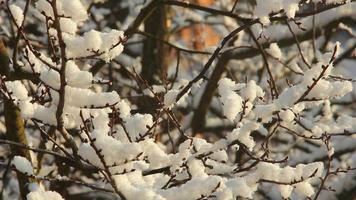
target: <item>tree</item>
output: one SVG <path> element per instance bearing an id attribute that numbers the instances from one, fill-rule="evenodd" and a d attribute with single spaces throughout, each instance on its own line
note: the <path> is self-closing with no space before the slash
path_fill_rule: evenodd
<path id="1" fill-rule="evenodd" d="M 2 198 L 45 199 L 239 199 L 355 199 L 356 118 L 354 110 L 355 93 L 353 89 L 355 57 L 354 12 L 356 4 L 352 1 L 336 0 L 328 1 L 268 0 L 245 1 L 241 0 L 198 1 L 158 0 L 143 1 L 107 0 L 1 0 L 0 19 L 1 26 L 0 59 L 2 111 L 0 121 L 3 126 L 0 140 L 1 148 Z M 221 40 L 212 46 L 205 46 L 217 40 Z"/>

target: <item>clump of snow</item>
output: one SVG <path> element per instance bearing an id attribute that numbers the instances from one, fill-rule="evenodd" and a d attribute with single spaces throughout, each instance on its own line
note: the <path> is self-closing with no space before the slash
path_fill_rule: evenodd
<path id="1" fill-rule="evenodd" d="M 15 156 L 12 161 L 12 165 L 19 171 L 24 174 L 29 175 L 33 175 L 33 168 L 31 163 L 30 162 L 30 161 L 23 157 L 19 156 Z"/>
<path id="2" fill-rule="evenodd" d="M 227 137 L 230 142 L 234 142 L 232 141 L 238 140 L 243 144 L 251 151 L 252 151 L 255 145 L 255 143 L 253 139 L 250 135 L 252 131 L 257 130 L 260 126 L 260 124 L 258 123 L 253 122 L 249 122 L 242 125 L 241 126 L 241 127 L 236 128 L 230 133 L 229 133 Z"/>
<path id="3" fill-rule="evenodd" d="M 42 70 L 39 78 L 45 83 L 52 88 L 58 90 L 60 87 L 60 78 L 59 73 L 52 69 L 46 69 Z"/>
<path id="4" fill-rule="evenodd" d="M 116 107 L 117 107 L 120 113 L 120 117 L 124 119 L 125 118 L 131 116 L 131 109 L 127 102 L 125 100 L 121 100 L 117 105 Z"/>
<path id="5" fill-rule="evenodd" d="M 170 107 L 172 107 L 176 100 L 177 95 L 179 94 L 179 90 L 175 89 L 171 89 L 173 90 L 169 90 L 165 95 L 164 98 L 164 102 L 165 106 Z"/>
<path id="6" fill-rule="evenodd" d="M 302 197 L 311 197 L 314 193 L 314 189 L 312 185 L 306 181 L 304 182 L 302 182 L 295 185 L 295 190 L 298 195 Z"/>
<path id="7" fill-rule="evenodd" d="M 23 10 L 18 6 L 14 4 L 11 4 L 9 7 L 11 13 L 14 19 L 17 26 L 19 27 L 21 26 L 24 19 Z"/>
<path id="8" fill-rule="evenodd" d="M 272 0 L 268 1 L 262 0 L 257 0 L 256 2 L 256 6 L 254 12 L 254 13 L 260 20 L 260 22 L 264 25 L 268 25 L 270 22 L 269 18 L 269 14 L 273 12 L 278 12 L 283 9 L 286 14 L 288 18 L 294 18 L 295 14 L 299 9 L 299 1 L 297 0 Z"/>
<path id="9" fill-rule="evenodd" d="M 56 0 L 56 5 L 58 12 L 59 15 L 63 15 L 70 18 L 76 24 L 84 21 L 88 19 L 88 15 L 87 11 L 84 6 L 80 0 Z M 36 2 L 36 6 L 37 10 L 41 13 L 43 12 L 46 16 L 54 18 L 53 10 L 51 4 L 46 0 L 40 0 Z"/>
<path id="10" fill-rule="evenodd" d="M 67 84 L 73 87 L 83 88 L 87 88 L 91 85 L 93 80 L 93 76 L 91 72 L 85 71 L 80 70 L 74 61 L 69 61 L 67 62 L 66 71 Z"/>
<path id="11" fill-rule="evenodd" d="M 72 20 L 76 21 L 77 22 L 81 22 L 87 20 L 89 16 L 86 9 L 80 0 L 60 0 L 62 1 L 57 1 L 60 5 L 59 10 L 63 12 L 64 13 L 59 12 L 60 14 L 64 14 L 66 16 L 70 16 Z"/>
<path id="12" fill-rule="evenodd" d="M 58 193 L 54 191 L 45 191 L 41 188 L 40 188 L 36 190 L 31 192 L 26 196 L 27 200 L 64 200 L 64 198 Z"/>
<path id="13" fill-rule="evenodd" d="M 303 71 L 296 62 L 292 62 L 289 66 L 294 72 L 298 73 L 303 74 Z"/>
<path id="14" fill-rule="evenodd" d="M 281 119 L 286 122 L 292 122 L 294 120 L 295 116 L 295 115 L 290 109 L 286 109 L 286 110 L 280 112 L 280 114 L 279 114 Z"/>
<path id="15" fill-rule="evenodd" d="M 253 189 L 248 186 L 245 179 L 240 177 L 239 177 L 237 178 L 236 178 L 229 180 L 225 183 L 227 187 L 231 190 L 234 196 L 240 196 L 244 198 L 252 198 L 253 190 Z"/>
<path id="16" fill-rule="evenodd" d="M 24 85 L 20 81 L 16 80 L 18 81 L 9 81 L 5 82 L 5 85 L 7 89 L 11 96 L 12 97 L 19 100 L 27 100 L 28 98 L 28 92 Z"/>
<path id="17" fill-rule="evenodd" d="M 62 31 L 66 33 L 73 34 L 75 34 L 76 33 L 78 28 L 77 29 L 77 25 L 72 19 L 68 18 L 60 18 L 60 26 Z"/>
<path id="18" fill-rule="evenodd" d="M 231 80 L 227 78 L 224 78 L 219 81 L 218 86 L 218 90 L 220 97 L 220 101 L 222 102 L 223 106 L 223 112 L 226 117 L 231 121 L 233 121 L 239 112 L 241 112 L 242 108 L 242 98 L 234 91 L 238 89 L 238 85 L 236 84 Z"/>
<path id="19" fill-rule="evenodd" d="M 124 37 L 123 32 L 116 30 L 112 30 L 109 32 L 99 32 L 94 30 L 90 30 L 92 31 L 87 32 L 82 36 L 75 36 L 64 34 L 64 42 L 66 43 L 67 55 L 72 58 L 80 57 L 93 56 L 100 58 L 108 62 L 113 59 L 120 54 L 123 50 L 123 46 L 121 41 Z"/>
<path id="20" fill-rule="evenodd" d="M 89 89 L 85 89 L 74 87 L 67 85 L 65 88 L 66 92 L 65 95 L 66 103 L 71 106 L 84 108 L 85 107 L 89 108 L 94 107 L 112 106 L 113 105 L 120 101 L 120 96 L 114 91 L 110 92 L 106 92 L 96 93 Z M 58 103 L 59 95 L 58 97 L 58 92 L 52 90 L 51 93 L 53 100 L 54 103 Z"/>
<path id="21" fill-rule="evenodd" d="M 151 115 L 147 114 L 141 114 L 137 113 L 128 118 L 125 119 L 125 126 L 132 140 L 133 139 L 134 140 L 140 138 L 149 130 L 147 129 L 153 125 L 153 119 Z"/>
<path id="22" fill-rule="evenodd" d="M 267 49 L 267 52 L 273 56 L 274 57 L 278 59 L 281 59 L 282 57 L 282 53 L 277 43 L 271 43 L 269 49 Z"/>
<path id="23" fill-rule="evenodd" d="M 264 96 L 264 92 L 262 88 L 258 86 L 254 80 L 250 80 L 245 86 L 245 87 L 241 89 L 240 93 L 242 98 L 249 101 L 249 102 L 253 102 L 257 97 L 262 97 Z"/>
<path id="24" fill-rule="evenodd" d="M 186 93 L 176 102 L 177 95 L 182 91 L 178 89 L 171 89 L 165 94 L 164 99 L 164 105 L 169 108 L 172 108 L 175 104 L 180 105 L 184 103 L 186 98 L 188 97 L 188 92 Z"/>

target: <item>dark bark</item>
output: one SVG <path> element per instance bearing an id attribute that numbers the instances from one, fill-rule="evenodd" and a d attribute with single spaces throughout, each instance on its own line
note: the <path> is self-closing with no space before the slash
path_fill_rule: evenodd
<path id="1" fill-rule="evenodd" d="M 9 99 L 4 98 L 4 113 L 6 129 L 6 139 L 19 143 L 28 145 L 27 140 L 25 133 L 24 125 L 24 121 L 21 115 L 19 108 Z M 1 39 L 0 41 L 0 72 L 2 76 L 8 77 L 10 72 L 9 67 L 9 57 L 5 46 Z M 28 184 L 32 181 L 28 177 L 21 173 L 17 172 L 17 175 L 19 184 L 20 194 L 22 199 L 26 199 L 26 196 L 29 192 L 28 188 Z M 31 158 L 30 154 L 28 150 L 23 148 L 18 148 L 14 146 L 10 146 L 13 155 L 21 156 L 27 158 L 31 163 Z M 10 80 L 12 79 L 7 79 Z"/>
<path id="2" fill-rule="evenodd" d="M 168 65 L 169 53 L 169 47 L 154 38 L 147 37 L 144 42 L 142 60 L 142 70 L 141 75 L 148 83 L 150 85 L 161 83 L 165 84 L 167 79 L 166 78 L 166 74 Z M 145 32 L 163 40 L 167 40 L 168 36 L 167 31 L 168 27 L 167 23 L 168 13 L 168 7 L 162 6 L 156 8 L 146 20 L 144 23 Z M 157 107 L 155 102 L 152 98 L 148 97 L 142 97 L 139 103 L 139 107 L 141 108 L 143 112 L 150 113 L 154 113 Z"/>

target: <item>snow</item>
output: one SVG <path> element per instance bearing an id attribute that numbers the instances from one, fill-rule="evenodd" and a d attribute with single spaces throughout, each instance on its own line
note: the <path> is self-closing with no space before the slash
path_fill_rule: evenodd
<path id="1" fill-rule="evenodd" d="M 284 89 L 280 94 L 278 98 L 272 103 L 264 105 L 256 105 L 254 110 L 253 110 L 257 117 L 261 118 L 263 122 L 269 121 L 272 113 L 281 109 L 285 109 L 294 105 L 298 99 L 302 96 L 309 86 L 311 86 L 320 75 L 323 77 L 330 75 L 333 67 L 329 66 L 322 74 L 322 63 L 318 63 L 310 69 L 304 72 L 304 76 L 302 77 L 302 81 L 298 84 Z M 352 91 L 353 87 L 351 81 L 331 81 L 324 79 L 320 79 L 317 83 L 307 95 L 304 99 L 324 99 L 343 96 Z M 294 117 L 294 113 L 298 113 L 304 109 L 304 105 L 300 105 L 299 108 L 295 107 L 296 110 L 285 110 L 280 113 L 283 116 L 282 119 L 287 122 L 291 122 Z M 330 60 L 330 54 L 327 59 Z"/>
<path id="2" fill-rule="evenodd" d="M 100 32 L 93 30 L 90 31 L 85 33 L 84 33 L 83 37 L 78 36 L 66 35 L 64 33 L 64 41 L 66 44 L 67 52 L 69 57 L 82 57 L 87 55 L 91 55 L 93 54 L 89 51 L 91 50 L 98 51 L 100 48 L 102 44 L 102 39 L 100 35 Z"/>
<path id="3" fill-rule="evenodd" d="M 282 197 L 286 199 L 289 198 L 293 190 L 293 186 L 287 185 L 279 185 L 278 187 L 280 191 Z"/>
<path id="4" fill-rule="evenodd" d="M 22 25 L 24 17 L 23 12 L 23 10 L 18 6 L 14 4 L 11 4 L 9 7 L 11 13 L 14 18 L 15 21 L 17 26 L 20 27 Z"/>
<path id="5" fill-rule="evenodd" d="M 69 57 L 74 58 L 78 57 L 95 56 L 102 59 L 107 62 L 108 62 L 118 56 L 123 50 L 123 45 L 119 44 L 122 37 L 124 37 L 122 31 L 114 30 L 114 29 L 108 32 L 99 32 L 94 30 L 88 31 L 90 32 L 85 32 L 83 36 L 75 36 L 64 34 L 64 41 L 66 44 L 67 53 Z"/>
<path id="6" fill-rule="evenodd" d="M 168 156 L 157 144 L 153 139 L 147 139 L 139 143 L 142 150 L 149 161 L 151 170 L 152 169 L 155 169 L 166 166 L 169 164 L 170 160 L 169 154 Z"/>
<path id="7" fill-rule="evenodd" d="M 299 9 L 299 6 L 297 1 L 289 0 L 283 2 L 284 5 L 283 6 L 286 14 L 288 18 L 294 18 L 296 13 Z"/>
<path id="8" fill-rule="evenodd" d="M 85 160 L 87 160 L 92 164 L 99 167 L 103 168 L 103 166 L 100 160 L 95 151 L 90 145 L 89 143 L 82 143 L 79 147 L 78 151 L 78 155 L 80 156 Z"/>
<path id="9" fill-rule="evenodd" d="M 93 76 L 91 72 L 85 71 L 80 70 L 78 66 L 76 65 L 74 61 L 68 61 L 66 65 L 66 72 L 65 72 L 67 80 L 67 83 L 69 86 L 81 88 L 87 88 L 91 85 L 93 80 Z"/>
<path id="10" fill-rule="evenodd" d="M 193 177 L 207 177 L 208 175 L 206 174 L 204 165 L 202 161 L 194 159 L 192 159 L 188 161 L 187 164 L 189 168 L 190 172 Z"/>
<path id="11" fill-rule="evenodd" d="M 340 4 L 346 2 L 343 0 L 326 0 L 324 1 L 321 2 L 324 2 L 327 4 Z M 320 2 L 322 1 L 320 0 Z"/>
<path id="12" fill-rule="evenodd" d="M 40 77 L 39 77 L 41 80 L 42 81 L 52 88 L 55 89 L 59 90 L 60 86 L 60 78 L 59 73 L 52 69 L 43 69 L 45 70 L 41 71 Z"/>
<path id="13" fill-rule="evenodd" d="M 295 190 L 298 195 L 302 197 L 311 197 L 314 193 L 314 189 L 310 183 L 306 182 L 302 182 L 295 185 Z"/>
<path id="14" fill-rule="evenodd" d="M 241 97 L 244 99 L 250 101 L 248 102 L 252 102 L 258 97 L 262 97 L 264 96 L 264 92 L 262 88 L 258 86 L 254 80 L 252 80 L 248 82 L 245 87 L 241 89 Z"/>
<path id="15" fill-rule="evenodd" d="M 8 92 L 10 93 L 11 97 L 20 100 L 27 100 L 28 98 L 28 94 L 27 90 L 23 84 L 22 85 L 21 81 L 9 81 L 5 82 L 5 84 L 6 87 Z"/>
<path id="16" fill-rule="evenodd" d="M 115 104 L 120 101 L 120 96 L 114 91 L 110 92 L 106 92 L 96 93 L 89 89 L 85 89 L 73 87 L 72 87 L 68 85 L 65 88 L 66 93 L 65 94 L 65 99 L 68 105 L 76 107 L 80 107 L 84 108 L 85 107 L 89 108 L 94 107 L 100 107 L 111 106 Z M 51 90 L 51 94 L 53 98 L 54 103 L 57 103 L 59 98 L 58 93 L 58 92 Z"/>
<path id="17" fill-rule="evenodd" d="M 231 121 L 233 121 L 237 115 L 238 113 L 242 111 L 242 98 L 235 91 L 238 87 L 234 82 L 229 79 L 225 78 L 219 81 L 218 86 L 218 90 L 220 97 L 220 101 L 222 102 L 223 106 L 223 112 L 226 117 Z"/>
<path id="18" fill-rule="evenodd" d="M 61 8 L 60 6 L 59 10 L 62 10 L 64 15 L 66 16 L 70 16 L 72 20 L 76 22 L 80 22 L 84 21 L 88 19 L 88 16 L 87 11 L 83 5 L 80 0 L 62 0 L 57 2 L 61 3 Z"/>
<path id="19" fill-rule="evenodd" d="M 298 181 L 298 183 L 292 185 L 288 185 L 282 184 L 278 185 L 278 188 L 282 196 L 282 197 L 286 198 L 290 197 L 293 190 L 297 193 L 299 197 L 311 197 L 314 193 L 314 189 L 310 182 L 311 179 L 317 179 L 321 177 L 323 172 L 323 163 L 321 162 L 311 163 L 306 165 L 302 164 L 297 165 L 295 168 L 288 166 L 282 168 L 277 165 L 279 164 L 269 163 L 265 163 L 263 162 L 259 164 L 258 163 L 257 168 L 256 175 L 258 179 L 262 179 L 280 182 L 283 183 L 291 183 L 294 181 Z M 317 169 L 317 171 L 314 175 L 314 173 Z M 313 177 L 310 176 L 313 175 Z"/>
<path id="20" fill-rule="evenodd" d="M 284 183 L 288 183 L 294 181 L 294 179 L 300 180 L 299 179 L 299 177 L 296 177 L 295 173 L 295 169 L 289 166 L 285 166 L 287 167 L 282 168 L 280 171 L 278 180 Z"/>
<path id="21" fill-rule="evenodd" d="M 72 19 L 68 18 L 60 18 L 60 26 L 62 31 L 70 34 L 75 34 L 77 31 L 77 25 Z"/>
<path id="22" fill-rule="evenodd" d="M 317 52 L 315 63 L 311 63 L 311 70 L 303 65 L 294 47 L 284 47 L 282 52 L 275 40 L 292 37 L 285 27 L 277 24 L 269 25 L 269 14 L 283 10 L 282 15 L 292 19 L 300 8 L 297 0 L 257 0 L 257 5 L 251 17 L 259 19 L 265 25 L 261 39 L 270 39 L 270 45 L 266 50 L 269 54 L 283 62 L 299 74 L 291 73 L 278 62 L 271 62 L 279 91 L 279 97 L 271 99 L 270 89 L 266 82 L 266 73 L 259 77 L 253 75 L 263 64 L 259 58 L 231 62 L 228 67 L 232 69 L 232 74 L 225 75 L 236 79 L 222 78 L 218 83 L 218 98 L 214 98 L 211 107 L 224 115 L 227 119 L 210 112 L 206 115 L 209 124 L 230 128 L 223 131 L 221 137 L 216 134 L 202 134 L 205 138 L 188 137 L 183 141 L 177 141 L 180 134 L 176 127 L 171 124 L 169 137 L 165 124 L 165 115 L 160 116 L 143 113 L 135 100 L 130 98 L 139 94 L 131 88 L 138 88 L 134 81 L 120 75 L 114 80 L 120 83 L 109 89 L 106 85 L 94 84 L 98 80 L 106 78 L 107 69 L 100 71 L 97 79 L 89 70 L 97 58 L 109 62 L 117 57 L 123 50 L 123 44 L 116 45 L 124 36 L 122 31 L 103 28 L 100 32 L 92 29 L 93 23 L 83 24 L 88 18 L 87 7 L 90 3 L 102 1 L 57 0 L 59 13 L 66 17 L 61 17 L 60 21 L 68 57 L 65 74 L 66 81 L 63 114 L 64 127 L 78 133 L 86 141 L 77 140 L 79 157 L 104 170 L 108 167 L 119 189 L 127 199 L 135 199 L 139 198 L 157 200 L 212 198 L 222 200 L 241 198 L 254 199 L 257 190 L 264 191 L 269 188 L 267 195 L 295 199 L 313 196 L 316 184 L 324 172 L 324 162 L 313 162 L 324 156 L 331 156 L 340 151 L 344 151 L 355 145 L 355 141 L 345 137 L 332 137 L 327 152 L 321 147 L 322 141 L 308 141 L 280 127 L 272 138 L 285 143 L 276 145 L 271 141 L 268 156 L 261 159 L 278 160 L 288 155 L 288 161 L 284 163 L 272 163 L 261 161 L 246 172 L 234 172 L 253 163 L 255 159 L 246 155 L 247 162 L 240 166 L 235 161 L 238 149 L 248 151 L 258 159 L 266 151 L 261 145 L 261 141 L 250 134 L 258 132 L 258 137 L 267 136 L 274 129 L 266 123 L 274 121 L 302 135 L 319 137 L 325 134 L 339 133 L 356 131 L 356 118 L 351 110 L 334 103 L 334 99 L 343 97 L 353 91 L 353 85 L 351 81 L 333 79 L 328 75 L 334 75 L 342 65 L 335 68 L 329 62 L 333 52 L 327 46 L 328 53 Z M 29 81 L 6 81 L 5 86 L 20 109 L 23 117 L 31 125 L 31 119 L 39 120 L 43 125 L 57 126 L 56 113 L 59 99 L 60 77 L 58 71 L 51 68 L 37 58 L 37 56 L 59 69 L 62 63 L 54 63 L 47 51 L 40 51 L 41 55 L 35 55 L 26 46 L 29 64 L 23 60 L 25 72 L 35 72 L 39 74 L 40 84 Z M 181 89 L 200 72 L 183 69 L 173 87 L 169 89 L 159 82 L 152 86 L 153 92 L 164 99 L 162 110 L 168 110 L 188 102 L 192 104 L 187 110 L 189 114 L 176 115 L 185 134 L 191 135 L 190 123 L 191 118 L 202 90 L 200 87 L 208 82 L 201 80 L 176 103 L 176 99 Z M 316 26 L 319 27 L 339 17 L 353 15 L 351 11 L 355 4 L 350 5 L 327 11 L 329 15 L 322 19 L 323 13 L 316 17 Z M 60 194 L 40 188 L 31 188 L 28 199 L 63 199 Z M 33 175 L 32 163 L 25 158 L 15 156 L 12 163 L 15 168 L 23 173 Z M 53 11 L 47 0 L 36 1 L 37 10 L 53 17 Z M 339 165 L 345 167 L 352 166 L 353 162 L 349 154 L 339 160 L 333 160 L 331 167 Z M 125 63 L 134 63 L 135 67 L 142 68 L 139 58 L 126 61 L 130 56 L 124 55 Z M 249 43 L 248 34 L 239 35 L 239 47 Z M 310 44 L 300 43 L 309 61 L 311 53 Z M 16 13 L 17 21 L 21 21 L 22 10 L 13 6 L 11 12 Z M 168 172 L 144 175 L 146 172 L 162 168 Z M 190 13 L 190 18 L 205 19 L 200 13 Z M 300 20 L 310 30 L 310 17 Z M 88 132 L 80 131 L 84 125 L 81 116 L 87 121 Z M 319 37 L 315 39 L 317 49 L 325 38 Z M 188 58 L 198 62 L 201 58 L 196 55 L 189 55 Z M 309 92 L 308 89 L 323 72 L 318 82 Z M 346 47 L 337 43 L 338 50 L 337 55 Z M 50 35 L 56 38 L 56 29 L 50 29 Z M 171 136 L 178 149 L 172 147 L 169 140 Z M 306 91 L 309 93 L 300 102 L 296 102 Z M 147 88 L 143 93 L 153 97 L 152 92 Z M 328 0 L 328 4 L 342 2 L 337 0 Z M 129 98 L 124 100 L 120 98 L 121 93 Z M 102 186 L 109 188 L 109 183 L 104 182 Z M 118 70 L 120 66 L 113 64 L 114 70 Z M 328 69 L 324 73 L 323 66 L 328 65 Z M 42 99 L 37 98 L 48 90 Z M 35 139 L 36 135 L 30 133 L 30 138 Z M 63 138 L 59 137 L 57 141 L 63 143 Z M 106 168 L 99 157 L 105 160 Z M 100 14 L 109 12 L 103 9 Z M 273 181 L 285 184 L 272 184 Z M 292 29 L 297 29 L 292 22 Z M 171 178 L 171 183 L 164 187 Z M 229 21 L 231 26 L 237 25 Z M 179 23 L 185 20 L 179 19 Z M 287 77 L 289 82 L 285 83 Z"/>
<path id="23" fill-rule="evenodd" d="M 68 85 L 74 87 L 83 88 L 87 88 L 91 86 L 93 80 L 93 76 L 91 72 L 85 71 L 80 70 L 78 66 L 76 65 L 74 61 L 68 61 L 66 65 L 66 80 Z M 49 69 L 44 68 L 41 72 L 40 77 L 40 79 L 50 87 L 58 90 L 60 87 L 60 77 L 58 72 L 52 69 L 47 68 Z"/>
<path id="24" fill-rule="evenodd" d="M 230 180 L 225 183 L 227 187 L 231 190 L 234 196 L 240 196 L 244 198 L 252 198 L 253 191 L 247 184 L 245 180 L 245 179 L 239 177 Z"/>
<path id="25" fill-rule="evenodd" d="M 182 186 L 177 188 L 172 188 L 168 190 L 163 190 L 161 193 L 162 197 L 163 196 L 167 199 L 174 200 L 195 199 L 201 197 L 201 195 L 205 195 L 210 194 L 211 191 L 217 186 L 220 181 L 220 178 L 215 176 L 211 176 L 205 178 L 201 177 L 197 178 L 194 178 Z M 176 194 L 180 194 L 181 195 L 176 195 Z"/>
<path id="26" fill-rule="evenodd" d="M 292 62 L 289 66 L 292 70 L 298 73 L 304 74 L 303 73 L 303 71 L 296 62 Z"/>
<path id="27" fill-rule="evenodd" d="M 73 23 L 77 24 L 82 22 L 88 19 L 88 15 L 86 9 L 80 0 L 57 0 L 56 3 L 57 10 L 59 15 L 63 15 L 70 18 L 70 19 Z M 36 6 L 37 10 L 41 13 L 43 12 L 45 15 L 53 18 L 54 17 L 53 10 L 49 2 L 45 0 L 40 0 L 36 2 Z M 67 27 L 66 28 L 64 24 L 64 28 L 68 30 Z M 68 31 L 71 32 L 73 31 Z"/>
<path id="28" fill-rule="evenodd" d="M 276 106 L 277 104 L 278 108 L 286 108 L 291 106 L 300 98 L 307 88 L 304 84 L 302 84 L 294 86 L 284 89 L 276 101 Z"/>
<path id="29" fill-rule="evenodd" d="M 321 162 L 313 162 L 315 163 L 310 163 L 304 166 L 303 169 L 302 177 L 305 179 L 305 178 L 309 178 L 316 170 L 316 172 L 315 176 L 318 177 L 320 177 L 321 176 L 324 169 L 324 164 Z"/>
<path id="30" fill-rule="evenodd" d="M 175 102 L 176 102 L 176 98 L 179 93 L 179 90 L 175 89 L 171 89 L 173 90 L 170 90 L 165 94 L 164 99 L 164 105 L 167 107 L 172 107 Z"/>
<path id="31" fill-rule="evenodd" d="M 55 116 L 55 112 L 56 108 L 54 107 L 47 107 L 37 104 L 33 104 L 33 108 L 32 108 L 28 108 L 31 109 L 31 111 L 26 114 L 28 115 L 24 115 L 29 117 L 27 119 L 33 118 L 32 117 L 41 121 L 47 124 L 52 125 L 56 125 L 57 123 Z M 33 116 L 30 115 L 32 115 L 32 109 L 33 109 Z M 26 105 L 28 106 L 30 107 L 30 105 Z"/>
<path id="32" fill-rule="evenodd" d="M 15 156 L 12 161 L 12 165 L 19 171 L 24 174 L 29 175 L 33 175 L 33 168 L 31 162 L 29 161 L 25 158 L 21 156 Z"/>
<path id="33" fill-rule="evenodd" d="M 33 104 L 28 101 L 22 101 L 19 103 L 19 107 L 21 110 L 21 114 L 23 118 L 28 119 L 34 116 L 34 108 Z"/>
<path id="34" fill-rule="evenodd" d="M 283 9 L 286 14 L 288 18 L 294 18 L 295 14 L 299 9 L 299 5 L 298 7 L 299 1 L 297 0 L 272 0 L 268 1 L 262 0 L 257 0 L 256 3 L 257 4 L 255 8 L 254 13 L 260 20 L 260 22 L 264 25 L 268 25 L 270 22 L 269 18 L 269 14 L 273 12 L 278 12 Z"/>
<path id="35" fill-rule="evenodd" d="M 243 111 L 244 115 L 248 115 L 253 107 L 253 103 L 257 97 L 262 98 L 265 94 L 262 88 L 256 84 L 255 80 L 250 80 L 247 84 L 243 83 L 239 83 L 237 84 L 233 81 L 227 78 L 224 78 L 219 81 L 218 86 L 218 91 L 220 96 L 220 100 L 222 104 L 223 110 L 224 115 L 232 122 L 241 111 Z M 243 110 L 243 106 L 245 106 L 244 111 Z M 244 105 L 242 104 L 244 100 Z"/>
<path id="36" fill-rule="evenodd" d="M 35 5 L 36 5 L 37 10 L 40 12 L 44 12 L 46 16 L 50 16 L 52 17 L 54 16 L 52 8 L 50 3 L 46 0 L 41 0 L 37 1 Z M 58 0 L 57 2 L 59 2 Z"/>
<path id="37" fill-rule="evenodd" d="M 274 57 L 278 59 L 281 59 L 282 57 L 282 53 L 277 43 L 271 43 L 268 49 L 267 48 L 267 52 L 273 56 Z"/>
<path id="38" fill-rule="evenodd" d="M 343 23 L 340 23 L 338 27 L 338 28 L 342 29 L 346 31 L 352 35 L 355 35 L 353 29 L 349 26 Z"/>
<path id="39" fill-rule="evenodd" d="M 271 104 L 261 105 L 256 105 L 255 109 L 252 111 L 255 113 L 256 117 L 261 119 L 263 123 L 264 122 L 267 122 L 271 120 L 272 113 L 279 109 L 278 108 L 277 105 L 276 105 L 272 103 Z"/>
<path id="40" fill-rule="evenodd" d="M 43 189 L 39 189 L 31 192 L 26 196 L 27 200 L 50 200 L 48 199 L 55 200 L 64 200 L 64 198 L 58 193 L 54 191 L 44 191 Z"/>
<path id="41" fill-rule="evenodd" d="M 123 119 L 128 117 L 131 116 L 131 109 L 127 102 L 125 100 L 121 100 L 117 105 L 116 107 L 117 107 L 120 113 L 120 117 Z"/>
<path id="42" fill-rule="evenodd" d="M 95 114 L 91 114 L 92 118 L 92 122 L 93 128 L 96 130 L 93 132 L 100 132 L 105 135 L 109 132 L 109 127 L 108 125 L 110 120 L 108 115 L 109 114 L 104 111 L 106 110 L 98 110 Z"/>
<path id="43" fill-rule="evenodd" d="M 124 164 L 127 165 L 132 164 L 131 168 L 141 170 L 148 168 L 148 167 L 154 169 L 168 165 L 170 161 L 168 155 L 161 149 L 158 146 L 152 139 L 147 139 L 139 143 L 124 143 L 100 132 L 96 131 L 91 133 L 92 137 L 96 139 L 95 144 L 98 149 L 101 149 L 101 153 L 105 156 L 105 160 L 108 165 L 112 165 L 115 164 L 119 166 Z M 87 160 L 91 163 L 99 167 L 102 167 L 102 163 L 100 161 L 93 148 L 89 144 L 83 143 L 80 147 L 78 152 L 81 157 Z M 128 162 L 134 159 L 139 156 L 146 157 L 150 164 L 149 166 L 143 165 L 138 162 Z M 118 167 L 112 169 L 120 172 Z"/>
<path id="44" fill-rule="evenodd" d="M 280 115 L 280 117 L 283 121 L 289 123 L 287 122 L 292 122 L 294 120 L 295 116 L 295 115 L 290 109 L 286 109 L 288 110 L 281 111 L 279 115 Z"/>
<path id="45" fill-rule="evenodd" d="M 132 140 L 133 139 L 134 140 L 139 138 L 145 134 L 148 130 L 148 127 L 151 127 L 153 124 L 153 119 L 151 115 L 147 114 L 141 114 L 137 113 L 128 118 L 125 119 L 125 123 L 124 124 Z"/>
<path id="46" fill-rule="evenodd" d="M 138 143 L 132 143 L 126 144 L 116 140 L 108 135 L 98 131 L 96 131 L 91 133 L 92 137 L 97 139 L 94 143 L 97 147 L 97 148 L 102 150 L 102 154 L 105 155 L 105 161 L 109 164 L 107 165 L 112 165 L 115 163 L 119 165 L 125 162 L 133 159 L 137 156 L 143 151 Z"/>
<path id="47" fill-rule="evenodd" d="M 263 28 L 263 35 L 267 38 L 269 42 L 273 42 L 278 41 L 284 38 L 291 38 L 293 37 L 290 32 L 287 26 L 280 24 L 273 24 L 269 25 L 270 23 L 269 18 L 266 14 L 270 11 L 274 4 L 269 1 L 259 0 L 257 6 L 255 10 L 255 14 L 265 26 L 268 25 L 268 26 Z M 344 17 L 350 17 L 355 19 L 354 11 L 356 7 L 356 2 L 351 2 L 333 9 L 331 9 L 321 13 L 319 13 L 315 19 L 315 26 L 316 28 L 325 26 L 326 24 Z M 309 16 L 304 18 L 299 21 L 307 31 L 312 30 L 313 24 L 313 17 Z M 291 24 L 292 30 L 297 36 L 306 33 L 291 22 Z M 252 26 L 253 31 L 256 35 L 260 34 L 261 30 L 260 26 Z M 278 2 L 277 5 L 281 5 Z M 274 10 L 278 12 L 280 10 Z M 272 0 L 275 1 L 280 1 L 278 0 Z M 261 9 L 262 11 L 258 10 Z"/>
<path id="48" fill-rule="evenodd" d="M 260 126 L 260 124 L 258 123 L 253 122 L 250 122 L 243 124 L 241 127 L 235 128 L 232 132 L 228 134 L 227 139 L 231 142 L 235 141 L 233 140 L 238 140 L 243 144 L 251 151 L 252 151 L 255 145 L 255 143 L 253 139 L 250 135 L 252 131 L 257 130 Z"/>

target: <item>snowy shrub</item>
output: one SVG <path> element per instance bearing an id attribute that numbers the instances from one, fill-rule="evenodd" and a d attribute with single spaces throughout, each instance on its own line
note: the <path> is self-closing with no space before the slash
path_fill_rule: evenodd
<path id="1" fill-rule="evenodd" d="M 161 0 L 5 0 L 0 3 L 0 72 L 1 110 L 0 114 L 1 194 L 3 199 L 114 199 L 175 200 L 215 199 L 220 200 L 249 199 L 355 199 L 356 177 L 356 152 L 355 71 L 355 36 L 356 2 L 337 0 L 315 1 L 275 0 L 237 1 L 233 0 L 199 1 Z"/>

